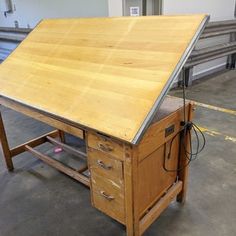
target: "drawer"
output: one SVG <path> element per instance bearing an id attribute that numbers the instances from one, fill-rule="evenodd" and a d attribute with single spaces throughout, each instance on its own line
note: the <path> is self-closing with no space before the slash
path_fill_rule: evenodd
<path id="1" fill-rule="evenodd" d="M 88 133 L 88 146 L 101 151 L 105 153 L 109 154 L 121 160 L 124 160 L 124 145 L 121 143 L 123 142 L 115 141 L 109 138 L 98 134 L 92 133 Z"/>
<path id="2" fill-rule="evenodd" d="M 123 166 L 122 162 L 118 160 L 113 158 L 107 154 L 98 150 L 92 149 L 94 148 L 89 148 L 88 151 L 88 158 L 90 170 L 91 172 L 95 172 L 98 175 L 103 176 L 106 178 L 110 178 L 118 184 L 123 183 Z"/>
<path id="3" fill-rule="evenodd" d="M 101 177 L 93 172 L 91 173 L 92 191 L 92 202 L 94 207 L 105 213 L 114 219 L 118 221 L 123 224 L 125 223 L 125 216 L 124 195 L 124 185 L 122 184 L 118 184 L 111 180 L 107 178 Z"/>

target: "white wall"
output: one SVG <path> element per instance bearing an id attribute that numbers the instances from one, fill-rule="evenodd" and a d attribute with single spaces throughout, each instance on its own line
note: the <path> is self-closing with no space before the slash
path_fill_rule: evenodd
<path id="1" fill-rule="evenodd" d="M 163 0 L 163 14 L 178 14 L 199 13 L 205 13 L 210 14 L 211 17 L 211 21 L 227 20 L 232 19 L 234 18 L 235 0 Z"/>
<path id="2" fill-rule="evenodd" d="M 172 14 L 190 14 L 205 13 L 210 15 L 210 21 L 217 21 L 234 19 L 235 0 L 163 0 L 163 14 L 167 15 Z M 200 65 L 196 66 L 193 71 L 193 76 L 198 77 L 202 74 L 204 75 L 213 70 L 217 70 L 217 68 L 222 68 L 226 63 L 227 57 L 222 58 Z M 228 42 L 229 37 L 224 37 L 217 39 L 209 39 L 204 42 L 198 44 L 196 48 L 203 48 L 207 46 L 212 46 L 216 45 L 220 43 Z"/>
<path id="3" fill-rule="evenodd" d="M 122 16 L 123 14 L 123 0 L 108 0 L 109 16 L 111 17 L 115 17 Z"/>
<path id="4" fill-rule="evenodd" d="M 0 13 L 0 26 L 5 26 L 14 27 L 14 21 L 19 21 L 19 27 L 29 27 L 33 28 L 41 19 L 46 18 L 82 17 L 94 17 L 107 16 L 109 15 L 108 6 L 108 0 L 59 0 L 55 1 L 51 0 L 12 0 L 14 7 L 15 5 L 15 10 L 12 14 L 8 14 L 7 18 L 5 18 L 3 12 Z"/>

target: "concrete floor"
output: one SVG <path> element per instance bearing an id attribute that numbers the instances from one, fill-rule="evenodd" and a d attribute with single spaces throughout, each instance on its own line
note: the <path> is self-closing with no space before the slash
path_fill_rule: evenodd
<path id="1" fill-rule="evenodd" d="M 12 174 L 5 171 L 4 164 L 0 159 L 0 236 L 45 236 L 49 235 L 68 236 L 76 235 L 81 236 L 120 236 L 125 235 L 125 227 L 91 207 L 89 190 L 79 183 L 62 174 L 36 159 L 31 154 L 26 153 L 14 158 L 15 170 Z M 143 236 L 236 236 L 236 127 L 236 116 L 226 113 L 198 107 L 195 119 L 195 123 L 208 129 L 206 133 L 207 145 L 204 151 L 196 161 L 191 164 L 188 197 L 186 204 L 182 206 L 176 203 L 171 204 L 146 232 Z M 221 107 L 236 110 L 236 71 L 231 71 L 196 84 L 187 91 L 187 97 L 196 101 Z M 49 131 L 50 127 L 5 108 L 0 108 L 3 112 L 8 135 L 11 146 L 15 145 Z M 57 157 L 64 162 L 68 162 L 67 158 L 61 154 Z M 177 96 L 181 95 L 181 91 L 175 90 L 170 93 Z M 40 148 L 45 150 L 51 147 L 44 145 Z M 69 137 L 68 142 L 78 142 Z M 52 149 L 49 149 L 48 153 L 52 153 Z"/>

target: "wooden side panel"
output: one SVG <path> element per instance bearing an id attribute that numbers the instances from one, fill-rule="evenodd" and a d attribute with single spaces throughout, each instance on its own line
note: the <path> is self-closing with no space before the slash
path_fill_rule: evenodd
<path id="1" fill-rule="evenodd" d="M 176 170 L 178 167 L 179 145 L 179 137 L 174 139 L 171 146 L 171 141 L 165 144 L 160 147 L 150 155 L 141 162 L 139 163 L 138 168 L 138 198 L 139 216 L 142 216 L 148 208 L 154 204 L 163 194 L 176 180 L 177 172 L 173 171 L 168 172 L 163 168 L 164 160 L 165 158 L 165 165 L 166 169 L 171 170 Z"/>

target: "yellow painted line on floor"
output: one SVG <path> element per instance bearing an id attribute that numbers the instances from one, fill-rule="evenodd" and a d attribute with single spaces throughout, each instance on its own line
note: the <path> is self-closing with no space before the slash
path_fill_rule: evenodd
<path id="1" fill-rule="evenodd" d="M 198 126 L 198 127 L 202 132 L 207 134 L 211 136 L 221 136 L 223 137 L 225 141 L 230 141 L 234 143 L 236 143 L 236 137 L 232 137 L 221 133 L 220 132 L 208 129 L 207 128 Z"/>
<path id="2" fill-rule="evenodd" d="M 211 105 L 202 103 L 192 100 L 190 101 L 193 101 L 195 105 L 206 108 L 213 110 L 222 112 L 234 115 L 236 116 L 236 110 L 233 110 L 224 108 Z M 170 96 L 168 97 L 176 97 L 174 96 L 168 95 Z"/>
<path id="3" fill-rule="evenodd" d="M 222 112 L 234 115 L 236 116 L 236 111 L 234 110 L 232 110 L 220 107 L 215 106 L 202 103 L 194 101 L 194 103 L 198 106 L 206 108 L 213 110 Z"/>

